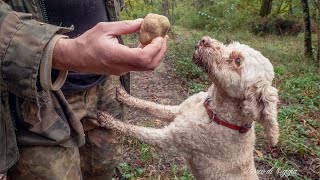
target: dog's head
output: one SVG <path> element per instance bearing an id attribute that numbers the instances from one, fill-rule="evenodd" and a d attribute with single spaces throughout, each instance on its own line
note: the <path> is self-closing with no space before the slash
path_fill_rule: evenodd
<path id="1" fill-rule="evenodd" d="M 279 132 L 277 120 L 277 113 L 278 91 L 271 85 L 274 77 L 273 67 L 269 60 L 266 58 L 259 52 L 245 45 L 236 42 L 226 45 L 216 40 L 209 37 L 203 37 L 198 43 L 194 54 L 193 61 L 200 67 L 206 71 L 211 81 L 231 97 L 241 100 L 243 104 L 242 110 L 244 114 L 251 117 L 256 121 L 262 124 L 269 142 L 271 145 L 275 145 L 278 141 Z"/>

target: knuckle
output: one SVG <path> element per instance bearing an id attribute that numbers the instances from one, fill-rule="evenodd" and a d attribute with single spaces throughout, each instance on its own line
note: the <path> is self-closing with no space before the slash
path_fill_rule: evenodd
<path id="1" fill-rule="evenodd" d="M 124 25 L 130 25 L 130 21 L 128 20 L 124 20 L 120 22 Z"/>
<path id="2" fill-rule="evenodd" d="M 100 22 L 96 24 L 96 27 L 99 29 L 103 28 L 105 26 L 105 22 Z"/>

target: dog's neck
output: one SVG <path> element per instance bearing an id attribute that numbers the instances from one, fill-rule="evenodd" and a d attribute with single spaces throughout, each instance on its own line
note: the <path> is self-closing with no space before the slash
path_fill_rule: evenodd
<path id="1" fill-rule="evenodd" d="M 210 106 L 211 106 L 212 110 L 217 116 L 223 120 L 236 125 L 241 126 L 245 124 L 252 123 L 252 120 L 244 116 L 242 112 L 242 100 L 237 99 L 230 96 L 218 86 L 213 86 L 208 91 L 209 95 L 212 99 Z"/>

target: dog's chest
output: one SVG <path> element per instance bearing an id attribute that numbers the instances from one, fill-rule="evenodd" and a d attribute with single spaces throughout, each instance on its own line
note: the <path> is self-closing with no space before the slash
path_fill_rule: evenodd
<path id="1" fill-rule="evenodd" d="M 187 113 L 181 115 L 176 119 L 172 125 L 172 129 L 171 131 L 174 138 L 175 144 L 183 151 L 195 150 L 199 151 L 203 151 L 204 153 L 208 153 L 212 148 L 219 149 L 219 147 L 224 146 L 221 142 L 221 135 L 224 134 L 217 135 L 215 129 L 215 124 L 209 121 L 211 120 L 206 113 L 205 109 L 198 111 L 190 111 Z"/>

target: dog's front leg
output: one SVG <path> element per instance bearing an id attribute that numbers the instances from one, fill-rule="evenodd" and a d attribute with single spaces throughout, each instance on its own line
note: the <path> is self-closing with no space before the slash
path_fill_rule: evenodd
<path id="1" fill-rule="evenodd" d="M 154 102 L 139 99 L 129 95 L 127 92 L 120 87 L 118 87 L 117 90 L 117 99 L 123 104 L 129 107 L 137 109 L 155 116 L 159 118 L 164 120 L 171 121 L 176 117 L 179 112 L 180 107 L 178 106 L 174 106 L 158 104 Z"/>
<path id="2" fill-rule="evenodd" d="M 104 112 L 100 112 L 99 115 L 99 122 L 94 123 L 98 125 L 109 129 L 117 130 L 126 135 L 128 135 L 132 136 L 136 138 L 140 141 L 143 142 L 160 149 L 160 150 L 164 150 L 167 152 L 173 153 L 176 152 L 173 143 L 173 139 L 171 134 L 168 128 L 156 129 L 154 128 L 142 127 L 129 124 L 119 121 L 114 118 L 109 114 Z"/>

